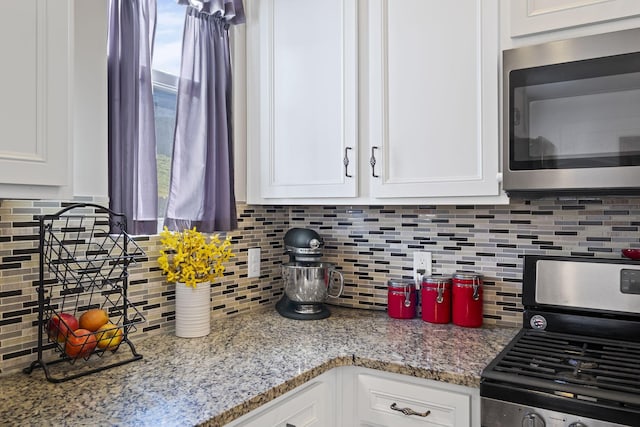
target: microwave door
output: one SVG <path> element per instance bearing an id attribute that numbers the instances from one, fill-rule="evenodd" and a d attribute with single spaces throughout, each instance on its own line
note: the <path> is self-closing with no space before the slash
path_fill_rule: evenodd
<path id="1" fill-rule="evenodd" d="M 505 65 L 503 138 L 504 156 L 504 189 L 509 193 L 524 191 L 602 193 L 640 194 L 640 47 L 636 42 L 635 51 L 618 55 L 588 58 L 584 59 L 584 53 L 577 52 L 574 56 L 582 59 L 574 61 L 562 59 L 558 63 L 545 61 L 549 59 L 558 60 L 552 54 L 545 54 L 545 45 L 516 49 L 504 52 Z M 632 33 L 620 32 L 640 40 L 640 30 L 628 30 Z M 524 61 L 529 67 L 518 67 L 518 60 Z M 570 49 L 557 50 L 570 57 Z M 579 46 L 584 44 L 573 41 L 567 46 Z M 556 47 L 557 42 L 549 43 L 549 49 Z M 537 65 L 534 61 L 536 54 L 541 58 Z M 586 38 L 595 43 L 591 36 Z"/>

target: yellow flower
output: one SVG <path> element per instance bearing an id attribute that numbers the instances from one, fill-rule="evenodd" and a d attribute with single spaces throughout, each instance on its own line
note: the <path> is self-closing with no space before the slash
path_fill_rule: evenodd
<path id="1" fill-rule="evenodd" d="M 235 255 L 231 249 L 231 240 L 229 235 L 221 241 L 218 234 L 210 235 L 208 241 L 206 237 L 195 228 L 183 230 L 182 232 L 170 232 L 166 226 L 159 236 L 162 247 L 158 260 L 158 264 L 169 282 L 179 281 L 193 287 L 202 282 L 215 280 L 223 275 L 225 268 L 223 264 Z"/>

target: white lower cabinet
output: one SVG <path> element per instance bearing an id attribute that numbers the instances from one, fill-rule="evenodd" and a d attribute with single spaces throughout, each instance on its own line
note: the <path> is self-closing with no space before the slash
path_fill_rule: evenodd
<path id="1" fill-rule="evenodd" d="M 347 366 L 333 369 L 236 420 L 229 425 L 235 427 L 352 427 L 356 426 L 383 427 L 437 426 L 474 427 L 480 425 L 480 398 L 478 389 L 366 368 Z"/>
<path id="2" fill-rule="evenodd" d="M 321 375 L 261 407 L 240 418 L 228 425 L 235 427 L 329 427 L 337 425 L 336 414 L 336 404 L 333 399 L 335 395 L 337 373 L 335 369 Z"/>
<path id="3" fill-rule="evenodd" d="M 354 375 L 355 399 L 353 406 L 351 425 L 355 426 L 388 427 L 403 426 L 401 427 L 437 426 L 466 427 L 479 425 L 479 410 L 474 408 L 479 407 L 479 392 L 475 389 L 402 375 L 370 370 L 356 370 Z"/>

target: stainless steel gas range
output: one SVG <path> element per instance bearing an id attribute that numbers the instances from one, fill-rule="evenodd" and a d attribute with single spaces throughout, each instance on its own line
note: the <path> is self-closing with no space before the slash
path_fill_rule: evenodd
<path id="1" fill-rule="evenodd" d="M 503 351 L 483 371 L 480 386 L 482 427 L 544 426 L 583 427 L 640 426 L 640 262 L 620 259 L 602 259 L 575 257 L 526 256 L 524 261 L 523 284 L 524 327 Z"/>

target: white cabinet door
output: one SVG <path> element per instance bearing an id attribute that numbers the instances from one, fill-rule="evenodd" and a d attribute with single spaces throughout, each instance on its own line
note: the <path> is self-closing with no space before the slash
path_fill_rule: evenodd
<path id="1" fill-rule="evenodd" d="M 509 0 L 511 9 L 511 37 L 518 37 L 547 31 L 556 30 L 635 16 L 640 15 L 640 2 L 636 0 Z"/>
<path id="2" fill-rule="evenodd" d="M 413 197 L 490 196 L 499 194 L 498 83 L 498 0 L 370 0 L 369 5 L 369 134 L 372 167 L 369 171 L 371 196 L 376 199 Z"/>
<path id="3" fill-rule="evenodd" d="M 338 421 L 335 409 L 335 400 L 331 397 L 335 395 L 336 385 L 336 370 L 334 369 L 287 393 L 261 408 L 257 409 L 233 422 L 229 426 L 236 427 L 334 427 Z"/>
<path id="4" fill-rule="evenodd" d="M 357 0 L 261 0 L 256 2 L 260 39 L 259 43 L 260 95 L 259 122 L 260 176 L 261 198 L 334 197 L 356 197 L 357 188 Z"/>
<path id="5" fill-rule="evenodd" d="M 71 135 L 71 105 L 70 86 L 73 63 L 72 50 L 72 5 L 70 0 L 22 0 L 0 2 L 0 50 L 3 64 L 0 68 L 0 167 L 0 184 L 39 186 L 65 186 L 70 184 L 69 140 Z"/>

